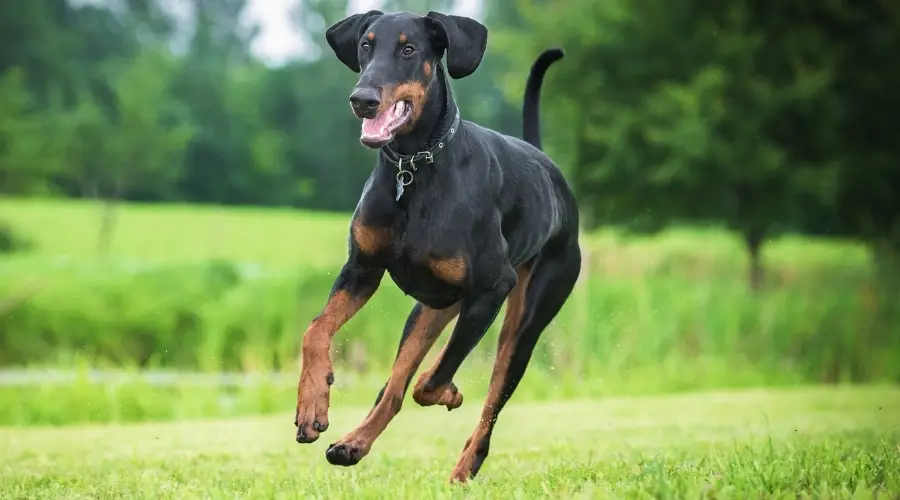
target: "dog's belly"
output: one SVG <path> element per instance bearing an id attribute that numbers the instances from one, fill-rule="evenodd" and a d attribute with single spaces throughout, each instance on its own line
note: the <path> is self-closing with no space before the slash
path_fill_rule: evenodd
<path id="1" fill-rule="evenodd" d="M 407 261 L 398 259 L 390 264 L 386 269 L 396 285 L 407 295 L 427 306 L 434 309 L 443 309 L 451 306 L 460 300 L 462 296 L 462 289 L 458 286 L 449 284 L 436 277 L 428 267 Z"/>

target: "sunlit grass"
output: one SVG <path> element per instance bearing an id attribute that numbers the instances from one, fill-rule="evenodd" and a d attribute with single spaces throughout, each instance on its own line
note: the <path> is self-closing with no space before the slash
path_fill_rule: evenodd
<path id="1" fill-rule="evenodd" d="M 761 498 L 873 498 L 879 491 L 886 499 L 900 495 L 900 389 L 850 387 L 839 389 L 812 388 L 783 391 L 724 392 L 678 396 L 555 403 L 511 403 L 504 412 L 493 437 L 491 455 L 477 480 L 463 489 L 445 484 L 462 446 L 477 421 L 481 401 L 470 399 L 456 412 L 416 407 L 410 400 L 361 464 L 349 469 L 331 467 L 324 459 L 324 448 L 361 421 L 368 407 L 336 405 L 331 412 L 331 427 L 317 443 L 302 446 L 294 443 L 290 412 L 269 417 L 214 421 L 58 428 L 0 428 L 0 498 L 412 498 Z"/>
<path id="2" fill-rule="evenodd" d="M 350 214 L 316 212 L 283 208 L 229 207 L 175 204 L 149 204 L 123 203 L 117 210 L 117 221 L 110 254 L 114 259 L 171 262 L 217 259 L 271 266 L 336 268 L 345 260 Z M 740 238 L 719 229 L 673 229 L 654 236 L 630 237 L 608 230 L 585 234 L 582 240 L 585 251 L 591 253 L 598 272 L 638 275 L 660 265 L 685 265 L 742 271 L 746 256 Z M 0 199 L 0 217 L 37 245 L 35 256 L 76 260 L 97 258 L 97 236 L 101 221 L 102 205 L 96 202 L 80 200 Z M 764 258 L 777 269 L 814 269 L 824 267 L 856 267 L 867 264 L 868 256 L 862 244 L 792 237 L 772 239 L 764 248 Z"/>

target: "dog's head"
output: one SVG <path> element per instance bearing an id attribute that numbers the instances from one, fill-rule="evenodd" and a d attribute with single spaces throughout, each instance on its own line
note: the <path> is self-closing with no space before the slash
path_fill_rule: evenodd
<path id="1" fill-rule="evenodd" d="M 446 67 L 450 77 L 456 79 L 468 76 L 476 70 L 484 56 L 487 40 L 487 28 L 471 18 L 429 12 L 424 17 L 408 13 L 385 14 L 381 11 L 373 10 L 362 14 L 355 14 L 331 26 L 326 32 L 326 40 L 339 60 L 352 70 L 362 75 L 350 95 L 350 103 L 355 115 L 363 120 L 360 140 L 366 146 L 377 149 L 391 141 L 395 135 L 407 133 L 414 128 L 425 106 L 429 89 L 434 82 L 440 60 L 446 52 Z"/>

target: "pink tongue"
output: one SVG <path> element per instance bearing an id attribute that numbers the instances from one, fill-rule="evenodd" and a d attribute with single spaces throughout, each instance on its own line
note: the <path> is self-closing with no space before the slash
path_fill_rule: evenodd
<path id="1" fill-rule="evenodd" d="M 396 103 L 390 108 L 385 110 L 372 119 L 363 119 L 362 128 L 362 137 L 366 139 L 379 140 L 390 140 L 392 133 L 388 126 L 401 114 L 404 103 L 401 101 Z"/>

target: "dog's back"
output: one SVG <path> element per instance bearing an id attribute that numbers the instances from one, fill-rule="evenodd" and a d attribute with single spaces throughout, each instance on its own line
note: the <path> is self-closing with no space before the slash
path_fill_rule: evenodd
<path id="1" fill-rule="evenodd" d="M 474 176 L 481 189 L 496 188 L 492 193 L 494 206 L 503 214 L 503 233 L 507 240 L 511 261 L 514 266 L 535 255 L 546 242 L 564 232 L 577 232 L 578 212 L 573 192 L 559 167 L 542 149 L 539 115 L 540 93 L 544 76 L 549 66 L 564 56 L 560 49 L 550 49 L 541 54 L 533 64 L 526 84 L 523 108 L 523 138 L 504 134 L 473 122 L 464 121 L 468 153 L 477 157 L 484 156 L 475 162 L 487 170 L 483 174 Z"/>

